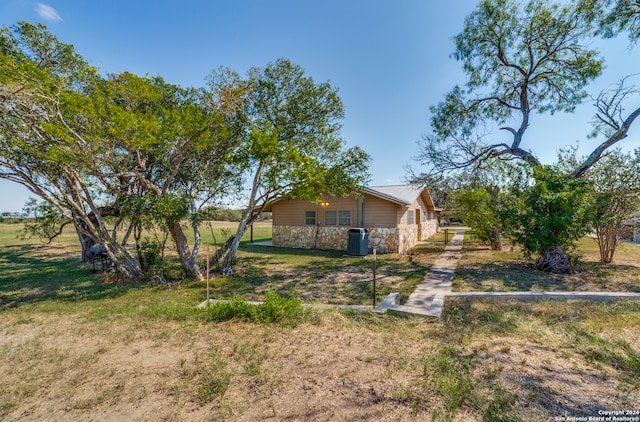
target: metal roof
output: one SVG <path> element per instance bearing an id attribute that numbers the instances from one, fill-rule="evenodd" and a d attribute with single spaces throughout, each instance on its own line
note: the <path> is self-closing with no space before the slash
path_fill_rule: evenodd
<path id="1" fill-rule="evenodd" d="M 423 191 L 425 188 L 424 186 L 410 185 L 392 185 L 388 186 L 375 186 L 365 187 L 363 190 L 368 193 L 402 204 L 409 205 L 413 203 Z"/>

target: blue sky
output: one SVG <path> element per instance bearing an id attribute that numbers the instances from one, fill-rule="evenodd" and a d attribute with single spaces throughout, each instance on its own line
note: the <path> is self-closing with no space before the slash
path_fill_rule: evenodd
<path id="1" fill-rule="evenodd" d="M 185 86 L 202 86 L 205 76 L 220 66 L 227 66 L 243 74 L 252 66 L 262 66 L 282 56 L 300 65 L 318 82 L 328 81 L 339 90 L 346 112 L 342 133 L 348 145 L 359 145 L 372 156 L 372 185 L 405 183 L 407 163 L 411 165 L 421 136 L 429 131 L 429 106 L 436 103 L 456 84 L 465 83 L 460 64 L 450 57 L 454 49 L 452 37 L 461 30 L 464 18 L 475 6 L 476 0 L 450 0 L 445 2 L 426 0 L 244 0 L 237 1 L 199 0 L 166 1 L 127 0 L 91 1 L 55 0 L 4 0 L 0 5 L 0 25 L 11 25 L 20 20 L 44 23 L 61 41 L 72 44 L 83 57 L 106 73 L 128 71 L 140 74 L 162 75 L 167 81 Z M 554 161 L 557 148 L 580 141 L 581 151 L 587 154 L 595 143 L 586 139 L 594 107 L 586 104 L 574 115 L 534 116 L 523 147 L 532 150 L 546 162 Z M 607 69 L 592 92 L 610 86 L 623 76 L 637 71 L 639 49 L 628 52 L 626 37 L 597 44 L 607 60 Z M 20 211 L 30 193 L 18 185 L 0 180 L 0 211 Z M 638 146 L 637 127 L 623 145 Z"/>

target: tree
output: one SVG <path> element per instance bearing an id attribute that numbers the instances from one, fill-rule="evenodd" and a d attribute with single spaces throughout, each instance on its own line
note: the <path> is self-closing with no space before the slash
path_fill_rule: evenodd
<path id="1" fill-rule="evenodd" d="M 430 172 L 439 173 L 467 168 L 483 168 L 493 159 L 525 161 L 535 168 L 543 164 L 524 144 L 532 113 L 572 112 L 588 95 L 586 88 L 601 73 L 603 61 L 598 52 L 588 46 L 598 28 L 604 13 L 603 3 L 597 0 L 576 0 L 572 2 L 553 3 L 549 0 L 533 0 L 523 3 L 512 0 L 483 0 L 466 19 L 463 31 L 455 37 L 456 50 L 453 56 L 460 61 L 467 76 L 465 88 L 455 86 L 439 104 L 431 108 L 433 133 L 421 140 L 419 160 L 430 167 Z M 631 126 L 640 115 L 640 108 L 625 112 L 625 103 L 635 92 L 623 80 L 615 90 L 601 93 L 596 100 L 597 112 L 593 136 L 603 138 L 594 151 L 565 175 L 571 178 L 580 177 L 601 158 L 605 152 L 626 137 Z M 507 134 L 508 140 L 493 137 L 492 130 L 494 125 Z"/>
<path id="2" fill-rule="evenodd" d="M 570 274 L 575 272 L 570 264 L 566 250 L 573 249 L 575 242 L 591 230 L 590 222 L 591 206 L 589 199 L 589 182 L 583 178 L 568 178 L 563 170 L 558 167 L 546 166 L 535 166 L 532 171 L 533 185 L 529 185 L 531 178 L 525 177 L 513 180 L 512 192 L 519 201 L 502 212 L 502 217 L 510 235 L 515 242 L 521 245 L 527 258 L 537 257 L 536 264 L 538 270 Z"/>
<path id="3" fill-rule="evenodd" d="M 217 265 L 222 259 L 221 270 L 224 274 L 232 273 L 232 267 L 240 240 L 249 225 L 258 218 L 268 204 L 280 197 L 318 200 L 322 194 L 344 195 L 355 191 L 368 180 L 368 156 L 360 147 L 344 148 L 344 142 L 340 136 L 341 120 L 344 114 L 342 103 L 335 89 L 328 83 L 316 83 L 310 76 L 305 76 L 302 68 L 285 59 L 280 59 L 264 68 L 252 68 L 249 73 L 251 89 L 247 98 L 247 114 L 249 118 L 246 133 L 246 144 L 242 161 L 247 164 L 246 170 L 252 177 L 250 194 L 236 233 L 226 243 L 212 259 Z"/>
<path id="4" fill-rule="evenodd" d="M 121 207 L 124 214 L 137 225 L 157 225 L 168 231 L 173 240 L 187 279 L 196 279 L 202 277 L 197 260 L 200 243 L 199 223 L 196 202 L 206 203 L 224 193 L 232 193 L 239 184 L 238 172 L 234 171 L 235 159 L 243 140 L 241 134 L 242 108 L 233 106 L 242 90 L 231 81 L 224 85 L 216 85 L 209 91 L 184 88 L 167 83 L 160 77 L 140 77 L 127 73 L 112 76 L 101 85 L 102 91 L 92 97 L 102 99 L 92 111 L 92 121 L 97 122 L 94 130 L 95 136 L 104 141 L 87 145 L 88 152 L 92 157 L 92 171 Z M 195 240 L 192 248 L 180 222 L 189 217 Z"/>
<path id="5" fill-rule="evenodd" d="M 22 184 L 59 211 L 62 217 L 74 224 L 85 253 L 94 242 L 104 246 L 119 272 L 128 277 L 138 278 L 142 275 L 140 264 L 125 246 L 129 231 L 123 240 L 118 238 L 117 228 L 125 214 L 138 229 L 141 224 L 161 224 L 172 236 L 187 278 L 200 278 L 197 260 L 199 241 L 197 218 L 191 219 L 196 241 L 191 249 L 181 224 L 184 218 L 196 215 L 197 201 L 209 201 L 222 192 L 234 192 L 238 183 L 235 156 L 243 141 L 242 132 L 244 126 L 242 100 L 246 87 L 229 78 L 205 91 L 166 83 L 161 77 L 141 77 L 128 73 L 102 77 L 76 53 L 71 45 L 61 43 L 42 26 L 21 22 L 11 30 L 2 27 L 0 37 L 0 177 Z M 117 217 L 116 228 L 108 228 L 103 218 L 108 215 Z"/>
<path id="6" fill-rule="evenodd" d="M 456 209 L 460 217 L 464 220 L 466 224 L 472 227 L 477 238 L 484 242 L 489 242 L 492 250 L 502 250 L 501 234 L 502 230 L 502 224 L 499 216 L 501 195 L 499 188 L 495 187 L 486 187 L 488 188 L 465 189 L 457 192 L 455 196 Z"/>
<path id="7" fill-rule="evenodd" d="M 42 26 L 21 22 L 10 30 L 6 27 L 0 28 L 0 177 L 19 183 L 56 208 L 65 219 L 72 222 L 81 240 L 88 238 L 103 245 L 119 271 L 127 277 L 138 277 L 142 274 L 139 264 L 133 255 L 112 236 L 103 219 L 103 215 L 109 212 L 96 200 L 100 196 L 94 185 L 95 179 L 87 170 L 90 158 L 84 152 L 83 146 L 85 139 L 70 126 L 74 112 L 85 101 L 82 92 L 88 89 L 99 77 L 95 69 L 90 66 L 74 51 L 72 46 L 60 42 Z"/>
<path id="8" fill-rule="evenodd" d="M 605 37 L 610 38 L 615 36 L 622 32 L 627 32 L 631 44 L 634 45 L 640 38 L 640 0 L 607 0 L 606 4 L 610 7 L 600 24 L 600 31 Z"/>
<path id="9" fill-rule="evenodd" d="M 589 170 L 585 176 L 592 183 L 593 189 L 594 212 L 592 214 L 592 221 L 600 251 L 600 261 L 604 263 L 612 263 L 618 243 L 619 234 L 624 221 L 638 217 L 640 213 L 640 149 L 636 149 L 633 154 L 629 153 L 623 153 L 619 150 L 615 150 L 608 154 Z"/>

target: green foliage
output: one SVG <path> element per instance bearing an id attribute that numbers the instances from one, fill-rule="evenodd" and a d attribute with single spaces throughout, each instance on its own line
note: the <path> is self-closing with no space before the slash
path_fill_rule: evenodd
<path id="1" fill-rule="evenodd" d="M 593 188 L 592 193 L 595 206 L 592 220 L 594 224 L 603 227 L 618 226 L 624 221 L 640 215 L 640 149 L 636 149 L 633 153 L 624 153 L 619 149 L 611 152 L 601 159 L 585 174 L 585 178 L 590 179 Z"/>
<path id="2" fill-rule="evenodd" d="M 363 185 L 368 179 L 368 156 L 360 147 L 344 148 L 345 141 L 340 137 L 341 120 L 344 116 L 343 106 L 336 89 L 327 82 L 318 84 L 309 76 L 305 76 L 303 68 L 285 59 L 279 59 L 263 68 L 252 68 L 248 76 L 255 83 L 250 96 L 250 113 L 252 117 L 252 128 L 249 134 L 247 150 L 248 160 L 260 169 L 260 177 L 254 181 L 269 195 L 264 200 L 284 195 L 313 200 L 319 198 L 321 194 L 344 195 L 350 188 Z"/>
<path id="3" fill-rule="evenodd" d="M 168 222 L 178 222 L 188 216 L 190 211 L 190 205 L 189 198 L 182 194 L 176 193 L 169 193 L 159 196 L 152 191 L 142 195 L 130 195 L 120 199 L 120 211 L 121 215 L 139 224 L 144 228 L 151 228 L 157 225 L 163 226 Z"/>
<path id="4" fill-rule="evenodd" d="M 478 239 L 484 242 L 492 242 L 496 240 L 499 242 L 499 235 L 502 230 L 502 225 L 500 217 L 500 212 L 502 208 L 503 195 L 497 187 L 486 187 L 488 188 L 470 189 L 465 189 L 455 193 L 454 198 L 457 215 L 464 220 L 465 223 L 473 228 L 474 232 Z"/>
<path id="5" fill-rule="evenodd" d="M 296 325 L 304 319 L 306 313 L 299 299 L 295 297 L 283 297 L 272 291 L 266 295 L 263 303 L 256 305 L 248 303 L 246 299 L 242 297 L 234 297 L 227 301 L 216 302 L 208 305 L 205 309 L 206 319 L 217 322 L 239 319 L 255 322 L 274 323 L 278 323 L 286 325 Z"/>
<path id="6" fill-rule="evenodd" d="M 30 198 L 23 208 L 23 213 L 29 217 L 25 222 L 24 227 L 25 238 L 36 237 L 42 240 L 50 241 L 60 234 L 64 223 L 70 223 L 68 219 L 61 215 L 60 211 L 51 204 L 43 201 L 38 201 L 34 198 Z"/>
<path id="7" fill-rule="evenodd" d="M 533 169 L 534 186 L 528 186 L 522 180 L 520 185 L 514 187 L 514 193 L 519 202 L 515 203 L 502 213 L 512 239 L 523 247 L 523 251 L 527 257 L 541 255 L 557 246 L 571 249 L 577 240 L 589 232 L 591 228 L 590 221 L 589 183 L 585 180 L 567 177 L 559 168 L 548 166 L 540 166 Z"/>
<path id="8" fill-rule="evenodd" d="M 601 21 L 600 26 L 600 32 L 607 38 L 613 37 L 622 32 L 626 32 L 632 45 L 635 45 L 640 37 L 640 2 L 637 0 L 606 0 L 605 2 L 609 7 L 607 13 Z"/>
<path id="9" fill-rule="evenodd" d="M 243 210 L 235 209 L 228 209 L 211 206 L 204 208 L 198 212 L 198 219 L 201 221 L 209 220 L 210 221 L 230 221 L 234 222 L 239 221 L 242 217 Z"/>
<path id="10" fill-rule="evenodd" d="M 138 253 L 138 258 L 142 269 L 145 274 L 155 274 L 160 271 L 163 265 L 162 252 L 162 246 L 156 241 L 149 238 L 144 238 L 141 243 L 139 252 Z"/>

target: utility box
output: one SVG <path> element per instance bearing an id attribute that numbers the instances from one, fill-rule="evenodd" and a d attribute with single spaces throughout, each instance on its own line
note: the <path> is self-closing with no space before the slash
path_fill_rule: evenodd
<path id="1" fill-rule="evenodd" d="M 368 231 L 363 228 L 350 228 L 348 234 L 347 255 L 356 256 L 366 256 L 368 253 Z"/>

